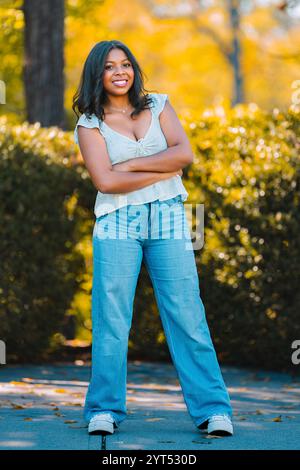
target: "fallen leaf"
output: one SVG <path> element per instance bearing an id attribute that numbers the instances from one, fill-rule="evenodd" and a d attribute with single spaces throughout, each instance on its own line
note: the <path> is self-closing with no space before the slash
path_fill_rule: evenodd
<path id="1" fill-rule="evenodd" d="M 146 421 L 150 421 L 150 422 L 163 420 L 166 418 L 147 418 Z"/>
<path id="2" fill-rule="evenodd" d="M 68 402 L 61 402 L 61 406 L 81 406 L 81 405 L 80 403 Z"/>
<path id="3" fill-rule="evenodd" d="M 25 409 L 26 407 L 22 405 L 13 403 L 11 403 L 11 407 L 14 409 Z"/>
<path id="4" fill-rule="evenodd" d="M 271 420 L 274 422 L 282 422 L 281 415 L 277 417 Z"/>
<path id="5" fill-rule="evenodd" d="M 32 421 L 32 418 L 28 417 L 23 419 L 25 421 Z"/>
<path id="6" fill-rule="evenodd" d="M 55 389 L 54 392 L 59 393 L 63 393 L 61 394 L 66 393 L 67 393 L 65 389 Z"/>
<path id="7" fill-rule="evenodd" d="M 64 423 L 67 424 L 73 424 L 78 422 L 75 420 L 65 420 Z"/>
<path id="8" fill-rule="evenodd" d="M 209 445 L 212 443 L 210 442 L 200 441 L 196 440 L 192 440 L 193 443 L 204 445 Z"/>

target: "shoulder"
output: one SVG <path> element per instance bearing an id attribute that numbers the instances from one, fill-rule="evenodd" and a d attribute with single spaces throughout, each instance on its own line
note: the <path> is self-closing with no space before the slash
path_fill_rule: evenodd
<path id="1" fill-rule="evenodd" d="M 91 128 L 95 127 L 99 127 L 99 120 L 95 114 L 87 115 L 85 113 L 81 115 L 76 124 L 76 126 L 81 125 L 85 127 Z"/>
<path id="2" fill-rule="evenodd" d="M 149 93 L 150 98 L 151 97 L 153 104 L 152 106 L 154 111 L 156 115 L 159 115 L 163 109 L 167 100 L 169 99 L 168 94 L 162 93 Z"/>
<path id="3" fill-rule="evenodd" d="M 88 128 L 99 128 L 100 130 L 101 125 L 100 121 L 96 115 L 95 114 L 87 115 L 84 112 L 79 118 L 76 124 L 74 131 L 74 139 L 76 144 L 78 144 L 78 126 L 82 126 Z"/>

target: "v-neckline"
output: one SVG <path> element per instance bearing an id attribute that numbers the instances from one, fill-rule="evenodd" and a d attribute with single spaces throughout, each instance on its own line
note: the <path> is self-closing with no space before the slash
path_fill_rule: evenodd
<path id="1" fill-rule="evenodd" d="M 150 109 L 151 113 L 151 121 L 147 131 L 146 130 L 146 134 L 141 138 L 137 140 L 134 140 L 123 134 L 115 130 L 108 125 L 102 120 L 102 122 L 108 129 L 122 137 L 136 144 L 146 139 L 152 127 L 154 119 L 154 114 L 151 107 Z"/>

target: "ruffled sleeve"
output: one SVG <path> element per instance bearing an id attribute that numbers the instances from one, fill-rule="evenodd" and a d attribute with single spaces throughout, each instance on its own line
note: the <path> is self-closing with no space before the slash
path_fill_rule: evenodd
<path id="1" fill-rule="evenodd" d="M 87 128 L 98 128 L 100 131 L 100 125 L 99 120 L 95 114 L 93 114 L 89 117 L 88 117 L 84 114 L 82 114 L 78 120 L 74 131 L 74 140 L 77 145 L 79 144 L 78 139 L 78 130 L 77 130 L 79 125 L 83 126 Z"/>
<path id="2" fill-rule="evenodd" d="M 154 105 L 153 110 L 156 116 L 160 116 L 159 115 L 162 111 L 165 105 L 166 100 L 168 99 L 168 95 L 167 94 L 159 93 L 152 93 L 152 94 L 154 101 Z"/>

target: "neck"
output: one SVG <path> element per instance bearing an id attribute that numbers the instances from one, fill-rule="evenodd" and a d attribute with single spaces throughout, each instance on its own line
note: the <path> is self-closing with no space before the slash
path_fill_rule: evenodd
<path id="1" fill-rule="evenodd" d="M 107 95 L 106 101 L 105 102 L 106 106 L 110 107 L 123 109 L 131 105 L 128 97 L 128 94 L 127 94 L 123 96 L 117 96 Z"/>

